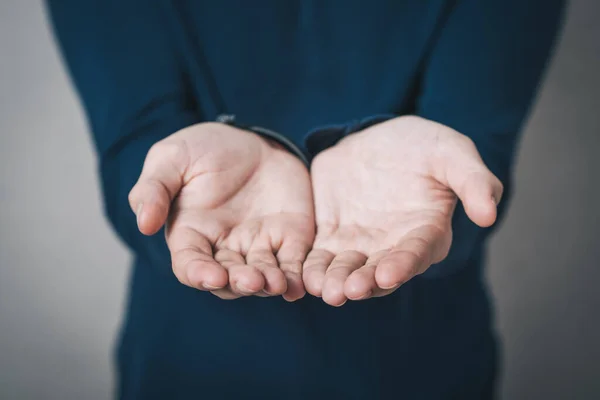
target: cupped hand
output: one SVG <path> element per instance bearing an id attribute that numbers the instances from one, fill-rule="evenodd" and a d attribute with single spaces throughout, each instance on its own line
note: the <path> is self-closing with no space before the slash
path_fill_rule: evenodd
<path id="1" fill-rule="evenodd" d="M 217 123 L 203 123 L 183 129 L 153 146 L 148 154 L 140 177 L 130 194 L 130 205 L 136 214 L 140 231 L 148 235 L 154 234 L 166 223 L 166 240 L 171 253 L 173 271 L 181 283 L 202 290 L 207 290 L 224 299 L 253 295 L 282 295 L 292 302 L 305 294 L 301 273 L 302 264 L 314 240 L 314 215 L 309 173 L 306 168 L 297 158 L 278 146 L 252 133 Z"/>
<path id="2" fill-rule="evenodd" d="M 496 220 L 496 207 L 502 195 L 502 184 L 485 166 L 473 142 L 465 136 L 443 125 L 414 116 L 393 119 L 347 137 L 331 148 L 319 154 L 313 162 L 311 170 L 317 229 L 314 245 L 304 264 L 303 275 L 306 291 L 321 298 L 327 303 L 338 307 L 348 300 L 360 300 L 375 296 L 387 295 L 416 275 L 424 272 L 430 265 L 440 262 L 447 256 L 452 240 L 451 220 L 458 195 L 471 221 L 485 228 Z"/>

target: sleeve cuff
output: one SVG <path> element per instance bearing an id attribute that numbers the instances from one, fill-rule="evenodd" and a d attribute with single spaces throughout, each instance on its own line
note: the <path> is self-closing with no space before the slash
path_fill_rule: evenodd
<path id="1" fill-rule="evenodd" d="M 283 135 L 272 130 L 262 127 L 242 124 L 237 121 L 234 115 L 221 114 L 217 118 L 217 122 L 223 123 L 237 128 L 250 131 L 262 137 L 275 141 L 284 147 L 288 151 L 296 156 L 308 167 L 309 165 L 309 159 L 305 153 L 289 139 Z"/>
<path id="2" fill-rule="evenodd" d="M 335 124 L 318 127 L 309 132 L 305 137 L 304 142 L 310 158 L 314 157 L 319 153 L 334 145 L 343 138 L 349 135 L 363 130 L 369 127 L 397 117 L 397 115 L 391 114 L 376 114 L 359 120 L 355 120 L 342 124 L 335 125 Z"/>

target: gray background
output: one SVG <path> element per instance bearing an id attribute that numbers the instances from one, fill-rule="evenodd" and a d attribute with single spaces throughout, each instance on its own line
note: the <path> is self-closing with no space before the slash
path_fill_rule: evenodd
<path id="1" fill-rule="evenodd" d="M 113 379 L 110 356 L 123 305 L 129 255 L 117 241 L 102 217 L 93 153 L 80 107 L 57 57 L 40 3 L 28 0 L 0 0 L 0 399 L 107 399 L 111 394 Z M 492 242 L 488 275 L 498 308 L 497 321 L 504 342 L 505 364 L 502 385 L 504 399 L 600 399 L 600 291 L 599 206 L 600 92 L 600 0 L 573 0 L 565 32 L 535 108 L 526 129 L 518 164 L 517 191 L 507 220 Z"/>

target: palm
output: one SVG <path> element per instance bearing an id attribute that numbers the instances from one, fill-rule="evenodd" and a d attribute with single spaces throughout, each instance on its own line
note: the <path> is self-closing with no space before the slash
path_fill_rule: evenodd
<path id="1" fill-rule="evenodd" d="M 414 118 L 399 123 L 390 121 L 348 138 L 318 156 L 312 167 L 312 176 L 316 215 L 317 233 L 313 249 L 305 264 L 304 275 L 307 290 L 333 305 L 341 305 L 348 299 L 358 299 L 388 294 L 406 280 L 445 258 L 450 247 L 452 237 L 451 220 L 456 201 L 454 193 L 438 172 L 445 170 L 436 157 L 442 133 L 432 128 L 431 122 Z"/>
<path id="2" fill-rule="evenodd" d="M 345 169 L 337 174 L 322 171 L 331 169 L 322 165 L 313 169 L 313 182 L 319 230 L 315 247 L 324 248 L 336 254 L 346 249 L 351 248 L 368 256 L 382 250 L 388 249 L 395 245 L 408 233 L 424 226 L 437 227 L 444 236 L 449 237 L 448 227 L 455 201 L 455 195 L 444 187 L 414 171 L 397 171 L 393 169 L 354 161 L 351 168 Z"/>
<path id="3" fill-rule="evenodd" d="M 307 170 L 298 159 L 254 134 L 222 125 L 203 125 L 203 132 L 181 131 L 170 139 L 182 141 L 186 151 L 187 165 L 181 177 L 182 186 L 172 204 L 167 227 L 167 242 L 171 251 L 175 273 L 181 281 L 191 286 L 208 290 L 223 298 L 234 298 L 249 294 L 270 295 L 284 294 L 289 299 L 296 299 L 304 294 L 301 272 L 302 262 L 314 239 L 314 217 L 309 175 Z"/>

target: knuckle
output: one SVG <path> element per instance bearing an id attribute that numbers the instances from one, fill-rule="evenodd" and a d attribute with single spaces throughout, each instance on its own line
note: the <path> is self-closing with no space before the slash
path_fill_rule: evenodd
<path id="1" fill-rule="evenodd" d="M 288 262 L 284 263 L 281 263 L 280 268 L 283 271 L 294 274 L 299 275 L 301 275 L 302 271 L 302 263 L 300 262 Z"/>
<path id="2" fill-rule="evenodd" d="M 145 184 L 151 187 L 154 191 L 159 193 L 161 194 L 166 193 L 169 197 L 171 194 L 169 189 L 163 180 L 153 176 L 148 176 L 145 181 Z"/>
<path id="3" fill-rule="evenodd" d="M 130 191 L 128 194 L 128 201 L 130 205 L 134 205 L 137 199 L 136 198 L 136 186 L 134 186 Z"/>
<path id="4" fill-rule="evenodd" d="M 504 185 L 500 179 L 495 176 L 494 175 L 495 181 L 499 191 L 499 195 L 502 196 L 502 193 L 503 195 L 505 189 Z"/>
<path id="5" fill-rule="evenodd" d="M 502 192 L 504 189 L 504 185 L 502 181 L 498 178 L 496 176 L 496 180 L 499 187 Z"/>
<path id="6" fill-rule="evenodd" d="M 276 265 L 276 261 L 273 254 L 266 251 L 262 252 L 262 251 L 254 254 L 249 257 L 247 257 L 252 264 L 263 267 L 271 267 Z"/>
<path id="7" fill-rule="evenodd" d="M 418 236 L 411 239 L 412 243 L 412 245 L 414 245 L 415 250 L 411 251 L 411 255 L 412 254 L 421 259 L 425 257 L 423 257 L 427 252 L 428 248 L 430 244 L 427 240 L 422 237 Z M 438 229 L 437 227 L 434 229 Z"/>
<path id="8" fill-rule="evenodd" d="M 476 145 L 474 141 L 471 137 L 459 133 L 458 137 L 458 141 L 461 146 L 470 151 L 477 151 Z"/>
<path id="9" fill-rule="evenodd" d="M 430 230 L 433 238 L 438 238 L 445 237 L 451 230 L 451 219 L 448 218 L 444 223 L 431 223 L 425 226 L 425 229 Z M 430 242 L 421 237 L 418 237 L 425 243 L 429 246 Z"/>

